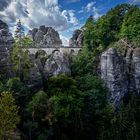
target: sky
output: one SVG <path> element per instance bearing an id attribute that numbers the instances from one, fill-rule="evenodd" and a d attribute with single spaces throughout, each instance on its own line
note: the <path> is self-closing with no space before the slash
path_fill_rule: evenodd
<path id="1" fill-rule="evenodd" d="M 22 23 L 24 26 L 26 32 L 30 29 L 37 27 L 41 25 L 51 26 L 52 27 L 59 32 L 64 45 L 68 45 L 69 38 L 72 36 L 73 31 L 83 26 L 85 22 L 90 15 L 93 15 L 96 20 L 101 16 L 105 14 L 109 10 L 114 7 L 118 4 L 127 3 L 138 5 L 140 5 L 140 0 L 0 0 L 0 19 L 7 23 L 8 24 L 11 31 L 13 32 L 17 21 L 20 19 Z"/>

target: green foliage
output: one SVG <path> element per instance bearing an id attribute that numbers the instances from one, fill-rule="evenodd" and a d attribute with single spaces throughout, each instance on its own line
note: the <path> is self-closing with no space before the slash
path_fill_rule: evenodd
<path id="1" fill-rule="evenodd" d="M 32 99 L 29 103 L 27 107 L 27 109 L 30 114 L 32 119 L 32 123 L 28 127 L 34 125 L 32 124 L 37 123 L 37 128 L 36 126 L 35 131 L 40 131 L 40 127 L 41 129 L 41 135 L 39 135 L 38 139 L 46 137 L 50 137 L 54 134 L 55 135 L 59 138 L 63 135 L 65 135 L 65 137 L 69 137 L 67 133 L 69 133 L 69 127 L 73 126 L 74 130 L 69 134 L 73 134 L 72 137 L 76 137 L 76 132 L 80 130 L 81 124 L 81 117 L 80 119 L 81 114 L 81 110 L 83 106 L 84 96 L 83 94 L 77 87 L 76 81 L 69 77 L 62 75 L 58 75 L 60 76 L 50 78 L 47 93 L 41 91 L 35 94 Z M 52 127 L 57 130 L 55 132 L 53 131 L 52 133 L 51 127 Z M 32 128 L 32 136 L 34 133 L 33 128 L 31 127 Z M 46 131 L 49 134 L 45 134 Z M 51 130 L 51 132 L 48 131 Z"/>
<path id="2" fill-rule="evenodd" d="M 22 38 L 21 38 L 16 41 L 14 45 L 14 47 L 27 48 L 32 47 L 30 46 L 34 43 L 33 42 L 30 38 L 26 37 Z"/>
<path id="3" fill-rule="evenodd" d="M 19 123 L 18 108 L 15 104 L 15 101 L 11 94 L 7 92 L 3 92 L 0 96 L 0 139 L 3 140 L 7 139 L 8 140 L 13 140 L 12 135 L 15 129 L 17 124 Z"/>
<path id="4" fill-rule="evenodd" d="M 121 37 L 127 38 L 131 40 L 136 40 L 140 38 L 140 9 L 138 7 L 135 7 L 131 8 L 125 16 L 122 26 L 121 33 Z"/>
<path id="5" fill-rule="evenodd" d="M 56 122 L 60 122 L 61 124 L 68 125 L 69 123 L 73 123 L 73 125 L 77 125 L 75 123 L 75 119 L 77 119 L 77 122 L 80 116 L 81 108 L 83 105 L 83 96 L 82 92 L 78 90 L 76 86 L 76 82 L 71 78 L 67 77 L 63 75 L 59 75 L 61 76 L 51 78 L 48 92 L 51 97 L 49 100 L 49 105 L 52 111 L 52 123 L 54 120 L 54 124 Z"/>
<path id="6" fill-rule="evenodd" d="M 43 66 L 44 66 L 46 61 L 48 58 L 49 57 L 45 51 L 40 49 L 41 50 L 38 50 L 35 56 L 35 58 L 39 59 Z"/>
<path id="7" fill-rule="evenodd" d="M 140 114 L 140 98 L 135 95 L 130 95 L 132 96 L 128 96 L 128 97 L 120 107 L 116 110 L 106 110 L 106 114 L 107 112 L 109 115 L 109 111 L 111 113 L 109 118 L 110 122 L 108 122 L 108 126 L 104 121 L 104 128 L 102 128 L 101 133 L 102 138 L 100 139 L 104 139 L 113 140 L 111 139 L 118 140 L 125 140 L 123 139 L 130 140 L 136 140 L 140 139 L 139 131 L 140 127 L 140 122 L 139 118 Z"/>
<path id="8" fill-rule="evenodd" d="M 22 38 L 15 43 L 12 55 L 13 69 L 16 76 L 10 79 L 6 79 L 0 82 L 0 106 L 0 140 L 16 140 L 13 136 L 16 126 L 19 122 L 19 118 L 18 113 L 20 116 L 20 123 L 17 128 L 22 132 L 26 139 L 35 140 L 103 140 L 139 140 L 140 136 L 139 132 L 140 128 L 140 98 L 131 92 L 131 96 L 123 100 L 122 105 L 115 109 L 107 100 L 108 92 L 103 85 L 102 80 L 97 76 L 99 63 L 100 54 L 108 47 L 115 47 L 119 53 L 125 56 L 127 47 L 131 43 L 133 47 L 138 46 L 140 34 L 139 30 L 140 16 L 140 11 L 138 7 L 127 5 L 129 4 L 123 4 L 117 6 L 109 11 L 107 14 L 95 21 L 92 16 L 88 19 L 83 28 L 84 32 L 83 48 L 82 49 L 77 56 L 72 57 L 72 66 L 71 64 L 72 73 L 71 77 L 63 75 L 59 75 L 48 79 L 48 81 L 43 81 L 44 87 L 32 89 L 27 87 L 24 82 L 32 66 L 32 62 L 28 52 L 26 49 L 32 45 L 32 41 L 28 38 Z M 41 60 L 43 66 L 48 57 L 44 51 L 40 50 L 36 54 L 35 58 Z M 123 41 L 125 41 L 129 44 L 124 45 Z M 15 102 L 20 107 L 19 109 L 15 104 Z M 127 41 L 121 38 L 127 38 Z M 42 78 L 44 76 L 42 72 Z"/>
<path id="9" fill-rule="evenodd" d="M 98 34 L 96 26 L 96 22 L 95 24 L 94 20 L 92 16 L 89 18 L 88 19 L 84 26 L 85 30 L 84 31 L 84 46 L 86 46 L 91 52 L 93 50 L 98 46 L 99 42 L 98 37 L 99 39 Z"/>
<path id="10" fill-rule="evenodd" d="M 123 21 L 125 15 L 128 10 L 132 7 L 134 7 L 127 4 L 121 4 L 123 5 L 118 5 L 113 9 L 110 10 L 106 15 L 101 17 L 97 22 L 97 25 L 100 38 L 101 42 L 102 45 L 107 46 L 112 42 L 113 42 L 119 39 L 119 34 Z"/>
<path id="11" fill-rule="evenodd" d="M 102 124 L 98 122 L 101 122 L 103 120 L 103 116 L 106 116 L 105 111 L 107 107 L 108 103 L 107 102 L 107 91 L 103 86 L 101 80 L 101 79 L 96 76 L 90 75 L 92 74 L 87 74 L 87 75 L 79 77 L 77 77 L 78 86 L 81 91 L 85 94 L 84 103 L 84 107 L 82 111 L 82 120 L 83 126 L 82 135 L 81 139 L 92 139 L 92 138 L 97 136 L 99 132 L 98 131 L 102 125 Z"/>
<path id="12" fill-rule="evenodd" d="M 45 119 L 46 116 L 45 116 L 47 112 L 47 102 L 48 98 L 47 94 L 42 91 L 40 91 L 34 95 L 31 102 L 30 102 L 28 106 L 28 110 L 32 113 L 32 116 L 33 120 L 38 119 L 42 120 Z"/>
<path id="13" fill-rule="evenodd" d="M 80 75 L 84 75 L 88 73 L 92 73 L 93 71 L 93 53 L 89 51 L 88 50 L 86 47 L 83 47 L 82 51 L 80 51 L 78 55 L 74 57 L 73 58 L 72 65 L 71 70 L 72 68 L 72 75 L 75 77 Z"/>
<path id="14" fill-rule="evenodd" d="M 13 69 L 16 74 L 17 77 L 20 77 L 21 82 L 24 78 L 25 77 L 29 74 L 29 70 L 32 66 L 32 62 L 28 52 L 29 51 L 23 50 L 22 49 L 18 47 L 14 47 L 12 54 L 12 59 L 13 65 L 14 63 Z"/>

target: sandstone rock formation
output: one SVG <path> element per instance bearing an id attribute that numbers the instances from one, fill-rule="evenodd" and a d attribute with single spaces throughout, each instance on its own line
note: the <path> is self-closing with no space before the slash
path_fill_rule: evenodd
<path id="1" fill-rule="evenodd" d="M 49 57 L 51 58 L 48 58 L 45 64 L 44 69 L 44 75 L 49 76 L 47 77 L 55 76 L 61 74 L 69 75 L 71 74 L 70 65 L 69 57 L 61 52 L 60 51 L 56 51 Z"/>
<path id="2" fill-rule="evenodd" d="M 130 93 L 135 93 L 139 94 L 140 92 L 140 48 L 133 49 L 131 48 L 127 49 L 126 57 L 119 56 L 115 49 L 111 48 L 109 49 L 101 55 L 101 76 L 104 81 L 106 86 L 107 86 L 111 93 L 110 101 L 115 105 L 118 105 L 123 97 L 127 94 Z"/>
<path id="3" fill-rule="evenodd" d="M 31 55 L 32 60 L 33 62 L 33 66 L 30 70 L 28 78 L 26 79 L 26 83 L 31 87 L 37 87 L 35 88 L 42 86 L 43 82 L 49 78 L 49 77 L 56 76 L 60 74 L 70 75 L 71 74 L 70 65 L 69 57 L 63 53 L 58 50 L 54 51 L 52 54 L 48 55 L 45 51 L 41 50 L 39 50 L 35 55 Z"/>
<path id="4" fill-rule="evenodd" d="M 14 40 L 11 33 L 9 33 L 8 25 L 2 21 L 0 19 L 0 75 L 1 77 L 3 73 L 10 74 L 11 64 L 10 57 L 12 49 L 12 44 L 14 41 Z"/>
<path id="5" fill-rule="evenodd" d="M 72 37 L 69 42 L 69 47 L 82 47 L 83 39 L 83 33 L 82 29 L 77 29 L 79 30 L 75 30 Z"/>
<path id="6" fill-rule="evenodd" d="M 28 77 L 26 77 L 25 82 L 29 87 L 35 87 L 37 90 L 37 87 L 41 87 L 43 83 L 42 82 L 42 75 L 40 69 L 40 64 L 42 68 L 42 65 L 39 59 L 35 59 L 35 56 L 30 56 L 32 57 L 33 65 L 31 69 L 29 71 Z"/>
<path id="7" fill-rule="evenodd" d="M 37 44 L 41 47 L 53 47 L 57 48 L 62 46 L 62 41 L 60 39 L 58 32 L 56 31 L 51 27 L 40 26 L 38 30 L 38 28 L 34 28 L 34 29 L 29 31 L 27 35 L 29 37 L 36 43 L 34 44 Z"/>

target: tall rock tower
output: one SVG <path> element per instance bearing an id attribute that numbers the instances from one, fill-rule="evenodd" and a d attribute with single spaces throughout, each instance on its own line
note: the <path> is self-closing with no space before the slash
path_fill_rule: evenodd
<path id="1" fill-rule="evenodd" d="M 11 33 L 9 32 L 8 25 L 2 21 L 0 19 L 0 80 L 3 79 L 4 74 L 5 75 L 10 76 L 11 74 L 11 62 L 10 57 L 12 50 L 12 45 L 14 42 L 14 40 Z"/>

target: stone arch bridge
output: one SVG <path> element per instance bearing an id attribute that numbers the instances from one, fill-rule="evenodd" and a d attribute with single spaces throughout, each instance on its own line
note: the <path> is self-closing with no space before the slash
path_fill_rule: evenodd
<path id="1" fill-rule="evenodd" d="M 78 48 L 70 47 L 63 47 L 59 48 L 33 48 L 25 49 L 23 50 L 28 50 L 30 54 L 34 54 L 34 55 L 40 50 L 47 52 L 45 53 L 49 55 L 56 51 L 58 51 L 62 53 L 63 54 L 74 54 L 74 55 L 78 54 L 79 51 L 81 51 L 81 48 L 76 47 Z"/>

